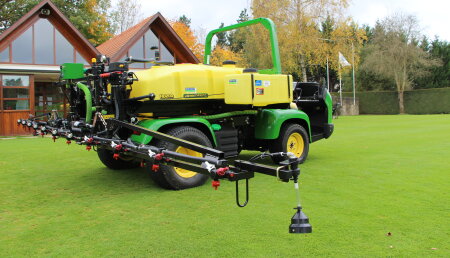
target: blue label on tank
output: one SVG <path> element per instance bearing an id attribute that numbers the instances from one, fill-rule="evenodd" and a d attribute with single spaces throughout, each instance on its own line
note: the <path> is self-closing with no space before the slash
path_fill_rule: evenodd
<path id="1" fill-rule="evenodd" d="M 262 86 L 262 80 L 255 80 L 255 86 Z"/>

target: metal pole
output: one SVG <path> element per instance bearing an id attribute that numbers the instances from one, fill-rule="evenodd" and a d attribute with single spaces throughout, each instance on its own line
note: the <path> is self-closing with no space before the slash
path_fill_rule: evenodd
<path id="1" fill-rule="evenodd" d="M 352 41 L 352 71 L 353 69 L 352 73 L 352 77 L 353 91 L 353 99 L 354 105 L 356 105 L 356 101 L 355 84 L 355 71 L 354 67 L 355 63 L 354 50 L 354 46 Z"/>
<path id="2" fill-rule="evenodd" d="M 327 90 L 330 91 L 329 76 L 329 65 L 328 56 L 327 54 L 326 64 L 327 68 L 326 66 L 327 72 Z"/>

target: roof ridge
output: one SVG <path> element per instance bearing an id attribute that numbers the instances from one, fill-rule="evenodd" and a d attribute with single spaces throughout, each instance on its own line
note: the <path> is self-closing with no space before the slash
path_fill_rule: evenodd
<path id="1" fill-rule="evenodd" d="M 116 35 L 111 38 L 98 46 L 99 47 L 108 42 L 109 41 L 113 40 L 118 37 L 119 37 L 123 34 L 128 32 L 129 31 L 136 29 L 136 27 L 141 27 L 150 19 L 154 16 L 153 15 L 151 16 L 150 16 L 146 18 L 140 22 L 124 31 L 119 34 Z M 142 24 L 143 22 L 144 24 Z M 136 31 L 135 33 L 137 33 Z"/>

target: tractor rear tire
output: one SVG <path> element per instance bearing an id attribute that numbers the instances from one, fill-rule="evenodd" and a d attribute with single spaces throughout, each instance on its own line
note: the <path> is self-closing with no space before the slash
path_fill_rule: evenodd
<path id="1" fill-rule="evenodd" d="M 101 162 L 107 167 L 114 170 L 128 169 L 132 169 L 136 168 L 140 166 L 140 164 L 132 159 L 128 160 L 121 158 L 117 159 L 117 160 L 113 158 L 113 151 L 106 149 L 102 148 L 98 148 L 97 151 L 98 156 Z"/>
<path id="2" fill-rule="evenodd" d="M 309 139 L 307 131 L 301 125 L 297 124 L 290 123 L 284 125 L 281 130 L 279 137 L 273 141 L 269 149 L 271 153 L 280 152 L 291 152 L 295 154 L 299 159 L 299 164 L 304 163 L 308 155 L 309 149 Z M 278 163 L 284 160 L 284 158 L 278 156 L 276 157 L 272 157 L 273 162 Z"/>
<path id="3" fill-rule="evenodd" d="M 183 169 L 165 165 L 160 165 L 158 171 L 152 171 L 152 162 L 148 162 L 147 168 L 153 181 L 163 188 L 167 189 L 176 190 L 186 189 L 203 185 L 208 180 L 208 175 L 206 175 Z M 211 142 L 205 134 L 196 128 L 188 126 L 178 126 L 168 130 L 165 133 L 169 135 L 189 141 L 208 147 L 212 147 Z M 156 141 L 154 145 L 160 148 L 164 148 L 168 150 L 199 157 L 203 156 L 202 154 L 177 145 L 172 143 L 161 141 Z"/>

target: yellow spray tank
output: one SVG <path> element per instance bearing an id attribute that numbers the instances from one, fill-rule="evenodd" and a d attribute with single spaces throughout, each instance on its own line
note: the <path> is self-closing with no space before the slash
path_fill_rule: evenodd
<path id="1" fill-rule="evenodd" d="M 273 104 L 288 103 L 292 102 L 292 76 L 271 74 L 258 74 L 256 70 L 252 69 L 247 69 L 249 72 L 242 68 L 235 67 L 235 65 L 227 64 L 222 67 L 200 64 L 179 64 L 171 66 L 154 66 L 150 69 L 134 72 L 139 80 L 133 84 L 133 88 L 130 94 L 130 98 L 138 97 L 152 93 L 155 94 L 155 101 L 162 100 L 176 100 L 223 99 L 226 104 L 234 104 L 260 106 L 265 106 Z"/>

